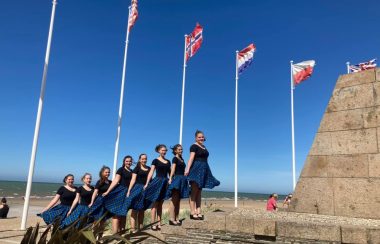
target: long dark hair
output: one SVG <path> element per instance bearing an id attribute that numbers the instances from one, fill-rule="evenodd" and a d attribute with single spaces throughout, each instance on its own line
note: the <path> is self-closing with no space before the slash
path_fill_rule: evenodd
<path id="1" fill-rule="evenodd" d="M 182 146 L 181 144 L 178 144 L 174 145 L 172 148 L 171 146 L 172 152 L 176 157 L 176 151 L 179 147 L 183 147 Z M 179 156 L 183 161 L 182 155 L 179 155 Z"/>
<path id="2" fill-rule="evenodd" d="M 110 172 L 110 168 L 107 166 L 103 165 L 99 172 L 99 178 L 101 183 L 104 183 L 106 179 L 103 178 L 103 175 L 104 171 L 108 169 Z"/>
<path id="3" fill-rule="evenodd" d="M 159 144 L 155 147 L 155 151 L 158 153 L 161 148 L 167 148 L 166 145 L 162 144 Z"/>

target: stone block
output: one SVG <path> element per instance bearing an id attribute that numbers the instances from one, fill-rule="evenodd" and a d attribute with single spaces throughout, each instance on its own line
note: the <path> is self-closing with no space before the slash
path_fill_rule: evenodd
<path id="1" fill-rule="evenodd" d="M 254 222 L 254 229 L 253 233 L 256 235 L 269 236 L 273 237 L 276 236 L 276 222 L 275 220 L 267 219 L 255 219 Z"/>
<path id="2" fill-rule="evenodd" d="M 301 176 L 297 184 L 294 196 L 291 203 L 289 207 L 289 211 L 312 213 L 319 214 L 334 215 L 333 189 L 333 182 L 331 178 L 305 178 Z"/>
<path id="3" fill-rule="evenodd" d="M 380 105 L 380 82 L 375 82 L 373 85 L 374 100 L 374 104 L 376 105 Z"/>
<path id="4" fill-rule="evenodd" d="M 363 124 L 362 109 L 356 109 L 354 110 L 339 111 L 335 112 L 325 113 L 321 122 L 318 132 L 344 130 L 359 129 L 363 128 Z"/>
<path id="5" fill-rule="evenodd" d="M 370 153 L 378 153 L 377 142 L 377 133 L 376 128 L 370 128 L 368 129 L 353 130 L 347 131 L 342 131 L 330 132 L 331 140 L 331 150 L 332 154 L 347 154 Z"/>
<path id="6" fill-rule="evenodd" d="M 302 177 L 327 177 L 328 175 L 328 166 L 327 157 L 329 156 L 308 156 L 304 165 L 304 167 L 301 173 Z"/>
<path id="7" fill-rule="evenodd" d="M 293 222 L 277 221 L 277 234 L 279 237 L 299 239 L 313 240 L 324 241 L 337 242 L 341 243 L 341 235 L 340 226 L 324 224 L 319 224 L 307 222 Z"/>
<path id="8" fill-rule="evenodd" d="M 367 108 L 363 109 L 362 118 L 363 116 L 363 128 L 367 128 L 378 127 L 380 126 L 380 107 L 378 106 L 374 106 L 376 107 Z"/>
<path id="9" fill-rule="evenodd" d="M 372 229 L 368 230 L 368 243 L 371 244 L 380 244 L 380 229 Z"/>
<path id="10" fill-rule="evenodd" d="M 329 132 L 324 132 L 320 133 L 317 133 L 314 139 L 314 141 L 310 150 L 309 155 L 330 155 L 331 153 L 331 133 Z"/>
<path id="11" fill-rule="evenodd" d="M 368 155 L 369 169 L 369 177 L 380 177 L 380 154 L 370 154 Z"/>
<path id="12" fill-rule="evenodd" d="M 345 243 L 365 244 L 367 243 L 367 230 L 364 228 L 360 228 L 357 226 L 343 226 L 341 227 L 342 237 L 342 242 Z"/>
<path id="13" fill-rule="evenodd" d="M 376 92 L 372 83 L 367 84 L 363 84 L 354 86 L 339 88 L 335 89 L 327 107 L 327 112 L 331 112 L 352 109 L 363 108 L 370 107 L 375 105 L 374 94 Z"/>
<path id="14" fill-rule="evenodd" d="M 370 83 L 374 82 L 376 79 L 376 74 L 375 70 L 366 70 L 368 71 L 364 71 L 355 73 L 346 74 L 339 76 L 335 88 L 340 88 L 352 86 L 361 84 Z"/>
<path id="15" fill-rule="evenodd" d="M 212 230 L 225 231 L 226 227 L 226 213 L 222 212 L 211 212 L 213 213 L 208 213 L 206 217 L 207 229 Z"/>
<path id="16" fill-rule="evenodd" d="M 333 181 L 334 189 L 334 193 L 333 197 L 334 199 L 335 215 L 341 216 L 345 216 L 365 218 L 373 218 L 377 219 L 380 218 L 380 212 L 375 210 L 380 208 L 380 179 L 376 178 L 334 178 Z"/>
<path id="17" fill-rule="evenodd" d="M 342 155 L 326 156 L 326 161 L 328 165 L 328 176 L 331 177 L 368 177 L 368 154 L 356 154 L 354 155 Z"/>
<path id="18" fill-rule="evenodd" d="M 239 231 L 243 224 L 242 221 L 242 216 L 240 215 L 234 214 L 230 214 L 226 216 L 226 232 L 239 232 Z"/>

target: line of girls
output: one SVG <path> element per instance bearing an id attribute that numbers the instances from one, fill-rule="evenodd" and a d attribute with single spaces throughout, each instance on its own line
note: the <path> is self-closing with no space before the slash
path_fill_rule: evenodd
<path id="1" fill-rule="evenodd" d="M 160 144 L 154 149 L 158 154 L 157 158 L 152 161 L 151 167 L 147 166 L 147 154 L 140 154 L 136 167 L 132 170 L 131 168 L 133 160 L 131 156 L 124 157 L 123 166 L 118 169 L 114 179 L 110 180 L 110 168 L 106 166 L 102 167 L 95 187 L 91 186 L 91 175 L 87 173 L 82 177 L 83 185 L 77 188 L 73 185 L 74 177 L 71 173 L 64 178 L 65 185 L 59 188 L 56 195 L 44 210 L 38 216 L 42 217 L 47 224 L 53 223 L 56 218 L 60 218 L 61 227 L 69 225 L 82 216 L 89 215 L 93 221 L 104 217 L 101 222 L 102 227 L 107 219 L 112 217 L 112 231 L 116 233 L 122 231 L 126 225 L 126 217 L 128 210 L 132 209 L 130 226 L 132 230 L 142 229 L 144 220 L 144 211 L 151 208 L 151 223 L 158 223 L 151 226 L 152 230 L 161 230 L 161 222 L 163 201 L 171 198 L 169 209 L 170 215 L 169 225 L 178 226 L 182 224 L 179 219 L 180 205 L 180 200 L 190 196 L 190 219 L 197 220 L 205 219 L 201 212 L 201 195 L 203 187 L 211 189 L 221 184 L 212 174 L 208 162 L 209 153 L 204 144 L 205 138 L 203 132 L 197 130 L 195 134 L 195 142 L 190 148 L 190 156 L 187 167 L 182 157 L 183 148 L 179 143 L 172 148 L 174 156 L 171 162 L 165 158 L 167 150 L 166 145 Z M 60 204 L 56 205 L 59 200 Z"/>

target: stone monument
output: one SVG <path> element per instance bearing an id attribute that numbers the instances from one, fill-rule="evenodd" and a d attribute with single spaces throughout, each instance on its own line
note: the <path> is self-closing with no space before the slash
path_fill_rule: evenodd
<path id="1" fill-rule="evenodd" d="M 361 72 L 343 75 L 339 77 L 323 117 L 296 187 L 294 195 L 289 211 L 330 215 L 380 219 L 380 171 L 380 69 L 373 69 Z"/>

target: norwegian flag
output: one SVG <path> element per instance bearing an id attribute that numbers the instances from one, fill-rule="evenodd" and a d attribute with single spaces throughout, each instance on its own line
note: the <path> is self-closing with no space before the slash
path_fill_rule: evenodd
<path id="1" fill-rule="evenodd" d="M 377 64 L 376 63 L 376 59 L 373 59 L 367 62 L 361 63 L 354 65 L 350 65 L 349 68 L 350 73 L 360 72 L 361 71 L 365 70 L 372 69 L 376 68 Z"/>
<path id="2" fill-rule="evenodd" d="M 131 4 L 129 12 L 128 27 L 129 30 L 133 27 L 138 17 L 137 2 L 137 0 L 131 0 Z"/>
<path id="3" fill-rule="evenodd" d="M 195 54 L 201 46 L 203 39 L 202 32 L 203 34 L 203 27 L 197 23 L 195 28 L 194 28 L 193 32 L 186 37 L 186 61 L 187 63 L 188 59 L 195 55 Z"/>

